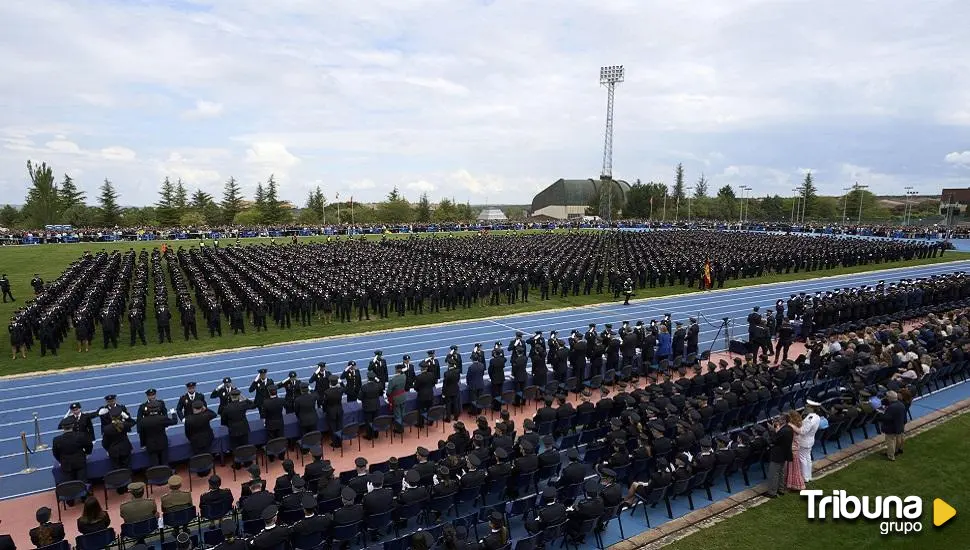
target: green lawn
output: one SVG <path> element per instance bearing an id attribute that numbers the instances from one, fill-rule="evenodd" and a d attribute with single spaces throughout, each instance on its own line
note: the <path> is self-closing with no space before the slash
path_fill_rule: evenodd
<path id="1" fill-rule="evenodd" d="M 970 518 L 960 516 L 970 513 L 970 472 L 966 466 L 965 457 L 970 455 L 970 415 L 963 415 L 908 440 L 903 455 L 894 463 L 888 462 L 882 454 L 876 453 L 812 484 L 812 488 L 822 490 L 827 494 L 839 489 L 855 496 L 897 495 L 901 497 L 920 496 L 923 500 L 922 531 L 917 534 L 880 536 L 878 522 L 861 519 L 854 522 L 841 520 L 809 521 L 806 516 L 807 498 L 792 494 L 761 505 L 702 530 L 665 547 L 674 550 L 749 550 L 753 548 L 810 550 L 859 549 L 879 548 L 958 549 L 967 548 L 970 537 Z M 957 510 L 957 515 L 941 528 L 932 527 L 932 503 L 934 498 L 941 498 Z"/>
<path id="2" fill-rule="evenodd" d="M 419 316 L 392 317 L 382 321 L 372 316 L 372 320 L 324 326 L 317 321 L 310 327 L 293 326 L 290 330 L 282 331 L 271 326 L 268 332 L 255 333 L 249 326 L 246 334 L 233 336 L 228 330 L 228 323 L 223 323 L 223 338 L 209 338 L 201 319 L 198 324 L 200 340 L 187 342 L 182 339 L 176 313 L 172 323 L 173 344 L 158 345 L 153 315 L 149 315 L 146 324 L 147 346 L 128 347 L 128 325 L 121 326 L 118 349 L 101 349 L 101 331 L 97 330 L 89 353 L 77 353 L 73 334 L 69 335 L 57 356 L 40 357 L 38 344 L 25 360 L 0 356 L 0 375 L 6 375 L 100 364 L 156 357 L 270 344 L 373 330 L 382 330 L 442 322 L 473 319 L 482 317 L 586 305 L 612 301 L 612 294 L 557 298 L 543 302 L 538 300 L 538 292 L 533 291 L 530 302 L 506 306 L 479 307 Z M 158 240 L 149 244 L 133 243 L 98 243 L 0 247 L 0 270 L 10 278 L 16 303 L 0 304 L 0 315 L 8 318 L 33 294 L 28 281 L 38 272 L 46 282 L 55 279 L 69 263 L 79 257 L 84 250 L 117 249 L 126 250 L 133 246 L 136 251 L 161 245 Z M 806 279 L 822 276 L 855 273 L 883 268 L 911 266 L 970 258 L 970 253 L 947 252 L 943 258 L 812 272 L 729 281 L 728 287 Z M 663 296 L 686 292 L 691 290 L 681 286 L 641 290 L 636 297 L 645 298 Z M 266 242 L 266 239 L 243 239 L 245 243 Z M 153 303 L 152 285 L 150 281 L 148 304 Z M 184 241 L 180 244 L 197 246 L 197 241 Z M 173 293 L 170 287 L 170 307 L 174 307 Z M 311 241 L 326 238 L 302 238 Z"/>

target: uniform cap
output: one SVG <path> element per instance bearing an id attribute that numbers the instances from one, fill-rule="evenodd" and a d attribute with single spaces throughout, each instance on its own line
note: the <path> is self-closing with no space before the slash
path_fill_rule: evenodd
<path id="1" fill-rule="evenodd" d="M 580 457 L 578 450 L 574 448 L 572 448 L 567 451 L 567 458 L 572 461 L 578 461 Z"/>
<path id="2" fill-rule="evenodd" d="M 268 373 L 268 369 L 266 368 L 262 368 L 258 369 L 258 371 L 259 374 L 266 374 Z"/>
<path id="3" fill-rule="evenodd" d="M 73 429 L 76 422 L 73 417 L 68 417 L 61 420 L 58 425 L 58 429 L 64 430 Z"/>
<path id="4" fill-rule="evenodd" d="M 601 485 L 594 479 L 589 479 L 585 481 L 583 487 L 585 493 L 590 496 L 594 496 L 598 495 L 601 491 Z"/>
<path id="5" fill-rule="evenodd" d="M 362 457 L 359 457 L 355 459 L 355 466 L 359 468 L 366 467 L 368 463 L 366 459 Z"/>
<path id="6" fill-rule="evenodd" d="M 234 388 L 230 393 L 230 395 L 235 396 L 241 395 L 241 393 L 239 389 L 238 388 Z"/>
<path id="7" fill-rule="evenodd" d="M 236 533 L 238 527 L 235 521 L 231 519 L 227 519 L 222 521 L 221 528 L 222 532 L 225 536 L 232 535 Z"/>
<path id="8" fill-rule="evenodd" d="M 278 507 L 275 505 L 271 505 L 264 509 L 261 516 L 264 521 L 269 521 L 276 517 L 278 513 Z"/>
<path id="9" fill-rule="evenodd" d="M 301 504 L 304 510 L 315 510 L 318 504 L 317 500 L 314 496 L 309 494 L 304 494 L 301 500 Z"/>
<path id="10" fill-rule="evenodd" d="M 185 384 L 186 387 L 189 388 L 195 387 L 198 384 L 194 381 L 190 381 Z"/>
<path id="11" fill-rule="evenodd" d="M 357 495 L 356 491 L 350 487 L 344 487 L 341 492 L 341 499 L 348 501 L 352 501 L 356 499 Z"/>
<path id="12" fill-rule="evenodd" d="M 231 383 L 231 378 L 229 377 L 224 377 L 222 381 L 224 383 L 222 384 L 227 384 Z"/>
<path id="13" fill-rule="evenodd" d="M 70 409 L 81 409 L 81 403 L 79 402 L 75 402 L 70 405 Z"/>
<path id="14" fill-rule="evenodd" d="M 556 499 L 557 492 L 555 487 L 546 487 L 542 492 L 542 496 L 544 500 L 548 501 L 552 501 Z"/>
<path id="15" fill-rule="evenodd" d="M 104 399 L 107 401 L 116 400 L 117 398 L 116 394 L 107 394 Z"/>
<path id="16" fill-rule="evenodd" d="M 146 396 L 147 395 L 154 395 L 157 393 L 155 389 L 154 388 L 150 388 L 145 391 Z"/>
<path id="17" fill-rule="evenodd" d="M 504 447 L 498 447 L 495 451 L 494 453 L 497 458 L 501 460 L 506 460 L 504 459 L 508 458 L 508 453 Z"/>
<path id="18" fill-rule="evenodd" d="M 203 402 L 201 399 L 197 399 L 192 402 L 193 409 L 200 409 L 204 407 L 205 405 L 204 400 Z"/>
<path id="19" fill-rule="evenodd" d="M 382 355 L 382 350 L 375 350 L 374 353 L 376 355 Z"/>
<path id="20" fill-rule="evenodd" d="M 294 371 L 290 371 L 288 374 L 288 378 L 297 378 L 297 373 Z"/>
<path id="21" fill-rule="evenodd" d="M 417 470 L 411 469 L 405 475 L 405 480 L 408 484 L 413 486 L 418 484 L 421 479 L 421 475 Z"/>
<path id="22" fill-rule="evenodd" d="M 298 492 L 298 490 L 302 490 L 306 485 L 305 481 L 302 477 L 298 476 L 293 476 L 291 480 L 291 484 L 293 488 L 294 492 Z"/>

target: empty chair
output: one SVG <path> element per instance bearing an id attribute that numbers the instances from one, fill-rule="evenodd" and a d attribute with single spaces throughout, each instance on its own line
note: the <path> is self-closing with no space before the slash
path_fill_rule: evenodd
<path id="1" fill-rule="evenodd" d="M 393 416 L 389 415 L 383 415 L 376 417 L 369 427 L 374 431 L 375 436 L 371 441 L 374 448 L 376 440 L 383 433 L 389 433 L 393 427 Z"/>
<path id="2" fill-rule="evenodd" d="M 208 476 L 214 470 L 214 458 L 212 454 L 208 453 L 203 453 L 191 457 L 188 464 L 190 493 L 192 491 L 193 485 L 193 477 L 197 476 L 202 477 Z"/>
<path id="3" fill-rule="evenodd" d="M 108 507 L 108 490 L 115 490 L 127 487 L 132 481 L 132 471 L 126 467 L 121 469 L 113 470 L 105 474 L 103 481 L 103 485 L 105 508 L 106 510 Z"/>
<path id="4" fill-rule="evenodd" d="M 60 483 L 55 486 L 55 493 L 58 503 L 66 508 L 67 503 L 82 501 L 89 495 L 89 489 L 87 483 L 79 480 L 73 480 Z M 58 506 L 58 517 L 60 522 L 61 514 L 61 506 Z"/>
<path id="5" fill-rule="evenodd" d="M 313 431 L 305 433 L 299 442 L 301 450 L 301 464 L 304 464 L 304 454 L 311 451 L 314 448 L 321 448 L 322 444 L 322 433 L 318 431 Z"/>
<path id="6" fill-rule="evenodd" d="M 236 470 L 255 462 L 258 460 L 258 450 L 255 445 L 242 445 L 233 450 L 233 479 L 236 480 Z"/>
<path id="7" fill-rule="evenodd" d="M 117 537 L 115 530 L 111 527 L 106 529 L 85 535 L 80 535 L 75 538 L 75 546 L 77 550 L 103 550 L 113 543 Z"/>
<path id="8" fill-rule="evenodd" d="M 145 482 L 149 489 L 149 494 L 151 494 L 153 486 L 166 486 L 169 479 L 174 473 L 171 467 L 164 465 L 156 465 L 148 468 L 145 472 Z"/>
<path id="9" fill-rule="evenodd" d="M 269 440 L 263 448 L 264 467 L 268 470 L 268 461 L 270 457 L 281 457 L 284 459 L 288 457 L 288 452 L 289 442 L 287 438 L 283 437 L 280 437 Z"/>

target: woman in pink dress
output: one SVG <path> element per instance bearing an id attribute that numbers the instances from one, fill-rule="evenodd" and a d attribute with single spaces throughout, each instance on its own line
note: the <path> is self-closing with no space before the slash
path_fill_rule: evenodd
<path id="1" fill-rule="evenodd" d="M 802 416 L 797 410 L 792 410 L 787 413 L 787 421 L 795 433 L 792 444 L 793 460 L 786 463 L 785 484 L 789 490 L 798 491 L 805 489 L 805 483 L 800 464 L 798 460 L 798 439 L 797 434 L 801 434 L 802 424 Z"/>

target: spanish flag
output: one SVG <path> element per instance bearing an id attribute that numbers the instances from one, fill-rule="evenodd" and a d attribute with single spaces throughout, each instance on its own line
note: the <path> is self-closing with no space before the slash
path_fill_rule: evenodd
<path id="1" fill-rule="evenodd" d="M 712 288 L 712 273 L 711 264 L 709 259 L 705 260 L 704 269 L 703 280 L 706 289 Z"/>

